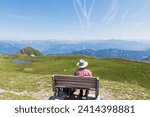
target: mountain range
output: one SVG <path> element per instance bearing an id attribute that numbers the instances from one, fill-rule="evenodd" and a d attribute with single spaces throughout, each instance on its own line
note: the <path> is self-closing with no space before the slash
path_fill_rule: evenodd
<path id="1" fill-rule="evenodd" d="M 0 40 L 0 54 L 14 54 L 18 52 L 23 48 L 27 47 L 31 47 L 36 49 L 40 51 L 45 55 L 49 55 L 68 54 L 80 54 L 92 56 L 101 57 L 117 57 L 133 59 L 142 59 L 147 57 L 150 56 L 150 43 L 146 42 L 147 43 L 141 42 L 131 41 L 117 40 L 114 39 L 110 40 L 98 40 L 80 41 L 66 41 L 48 40 L 36 40 L 14 41 L 4 40 Z"/>
<path id="2" fill-rule="evenodd" d="M 147 57 L 142 60 L 149 61 L 150 61 L 150 56 Z"/>
<path id="3" fill-rule="evenodd" d="M 129 50 L 113 49 L 106 49 L 94 51 L 95 50 L 85 49 L 87 50 L 76 51 L 70 54 L 78 54 L 82 55 L 93 56 L 103 58 L 124 58 L 138 60 L 144 60 L 142 59 L 146 60 L 146 59 L 150 54 L 150 50 L 141 51 L 133 50 Z"/>

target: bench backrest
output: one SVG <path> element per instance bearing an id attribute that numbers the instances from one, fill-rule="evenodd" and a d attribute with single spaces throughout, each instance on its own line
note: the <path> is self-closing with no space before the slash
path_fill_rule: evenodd
<path id="1" fill-rule="evenodd" d="M 53 91 L 56 92 L 56 88 L 69 88 L 84 89 L 90 89 L 95 90 L 95 94 L 96 96 L 99 95 L 99 78 L 97 77 L 89 77 L 85 78 L 87 77 L 82 77 L 67 75 L 53 75 L 52 78 L 53 87 Z"/>

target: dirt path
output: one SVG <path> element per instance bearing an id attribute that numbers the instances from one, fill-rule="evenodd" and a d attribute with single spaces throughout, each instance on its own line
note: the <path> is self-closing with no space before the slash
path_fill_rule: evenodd
<path id="1" fill-rule="evenodd" d="M 36 92 L 31 92 L 25 91 L 19 92 L 10 90 L 0 89 L 0 94 L 7 93 L 9 93 L 20 96 L 28 96 L 33 98 L 34 99 L 45 100 L 49 99 L 49 98 L 51 94 L 51 92 L 47 92 L 43 90 Z"/>
<path id="2" fill-rule="evenodd" d="M 0 94 L 7 93 L 16 94 L 14 95 L 23 96 L 29 96 L 33 98 L 34 99 L 44 100 L 48 100 L 52 94 L 51 89 L 49 92 L 44 90 L 43 90 L 36 92 L 31 92 L 25 91 L 19 92 L 10 90 L 0 89 Z M 111 92 L 109 92 L 103 89 L 100 89 L 100 96 L 102 100 L 113 100 L 114 98 Z"/>

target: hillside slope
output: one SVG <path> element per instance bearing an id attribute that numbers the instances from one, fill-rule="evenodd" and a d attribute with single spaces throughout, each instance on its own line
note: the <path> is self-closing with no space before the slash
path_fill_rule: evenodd
<path id="1" fill-rule="evenodd" d="M 1 59 L 0 66 L 0 89 L 6 90 L 10 90 L 19 92 L 23 92 L 26 91 L 25 95 L 22 96 L 28 96 L 28 97 L 24 97 L 24 99 L 28 99 L 29 97 L 34 99 L 44 99 L 42 98 L 36 98 L 30 94 L 32 94 L 36 93 L 39 97 L 39 95 L 49 94 L 48 96 L 50 95 L 51 83 L 51 79 L 50 75 L 55 74 L 74 74 L 74 71 L 77 69 L 76 64 L 80 58 L 84 59 L 89 62 L 89 64 L 88 68 L 92 71 L 94 76 L 96 76 L 100 78 L 100 90 L 102 91 L 111 93 L 113 97 L 112 99 L 150 99 L 150 64 L 136 61 L 131 61 L 123 59 L 101 59 L 83 56 L 72 56 L 74 55 L 66 56 L 58 56 L 36 57 L 28 57 L 15 55 L 7 56 L 6 55 Z M 30 60 L 33 62 L 30 64 L 13 64 L 12 61 L 17 59 L 18 60 Z M 0 99 L 8 99 L 8 97 L 11 99 L 15 99 L 17 98 L 12 98 L 10 95 L 6 97 L 5 95 L 0 93 Z M 21 99 L 23 98 L 19 98 L 17 99 Z"/>

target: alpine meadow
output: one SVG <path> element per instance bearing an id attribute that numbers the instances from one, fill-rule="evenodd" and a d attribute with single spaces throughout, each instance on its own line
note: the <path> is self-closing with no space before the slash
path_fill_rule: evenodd
<path id="1" fill-rule="evenodd" d="M 52 89 L 51 74 L 64 74 L 73 75 L 76 68 L 76 64 L 75 64 L 78 60 L 82 58 L 89 62 L 89 67 L 92 71 L 94 76 L 100 77 L 100 94 L 102 99 L 115 99 L 132 100 L 134 99 L 139 100 L 143 99 L 146 100 L 150 99 L 150 64 L 145 62 L 131 61 L 126 59 L 108 58 L 97 58 L 85 56 L 77 55 L 44 56 L 40 57 L 32 57 L 20 54 L 14 55 L 0 55 L 0 99 L 20 100 L 21 99 L 25 100 L 32 99 L 48 99 L 52 94 Z M 23 64 L 14 64 L 13 61 L 16 60 L 26 60 L 31 61 L 31 63 Z"/>

